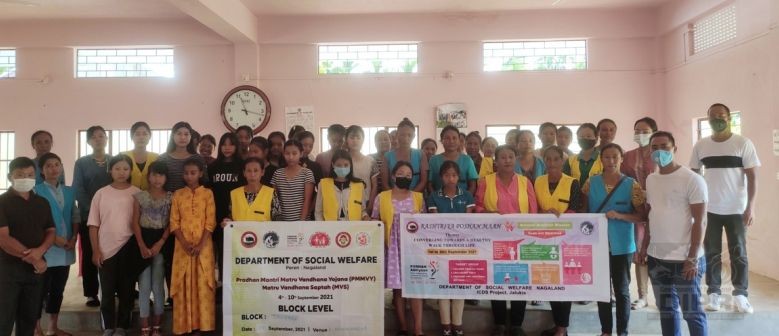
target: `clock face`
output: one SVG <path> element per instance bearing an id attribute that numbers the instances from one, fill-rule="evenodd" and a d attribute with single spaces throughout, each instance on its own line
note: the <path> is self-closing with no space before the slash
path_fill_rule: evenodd
<path id="1" fill-rule="evenodd" d="M 270 108 L 268 99 L 261 91 L 253 87 L 238 87 L 226 95 L 222 108 L 222 114 L 225 125 L 233 131 L 244 125 L 251 127 L 255 132 L 259 132 L 268 122 L 270 115 Z"/>

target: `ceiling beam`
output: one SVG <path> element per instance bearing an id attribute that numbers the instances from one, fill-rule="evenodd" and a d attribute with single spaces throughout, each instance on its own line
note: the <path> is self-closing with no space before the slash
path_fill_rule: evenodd
<path id="1" fill-rule="evenodd" d="M 258 18 L 239 0 L 167 0 L 173 5 L 183 12 L 187 14 L 225 38 L 236 44 L 244 44 L 251 43 L 256 44 L 258 41 Z"/>

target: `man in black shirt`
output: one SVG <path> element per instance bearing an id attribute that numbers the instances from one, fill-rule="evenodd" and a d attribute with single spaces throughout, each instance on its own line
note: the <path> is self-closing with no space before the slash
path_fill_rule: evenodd
<path id="1" fill-rule="evenodd" d="M 31 192 L 35 184 L 35 173 L 34 162 L 26 157 L 19 157 L 10 162 L 8 178 L 12 183 L 12 188 L 0 196 L 0 271 L 0 334 L 9 336 L 16 325 L 16 335 L 33 335 L 42 304 L 43 275 L 47 267 L 44 254 L 54 242 L 55 228 L 48 202 L 43 198 Z"/>

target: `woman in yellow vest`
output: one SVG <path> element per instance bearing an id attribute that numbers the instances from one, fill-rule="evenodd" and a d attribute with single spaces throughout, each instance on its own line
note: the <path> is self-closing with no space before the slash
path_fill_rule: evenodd
<path id="1" fill-rule="evenodd" d="M 141 121 L 134 123 L 131 127 L 131 137 L 134 144 L 134 149 L 123 153 L 132 159 L 131 176 L 130 183 L 145 192 L 149 187 L 147 178 L 148 172 L 148 167 L 157 159 L 159 155 L 155 153 L 147 151 L 147 146 L 150 140 L 151 132 L 149 125 L 146 122 Z"/>
<path id="2" fill-rule="evenodd" d="M 234 189 L 230 193 L 230 218 L 225 218 L 220 225 L 224 227 L 228 221 L 271 221 L 273 210 L 275 206 L 274 189 L 261 183 L 264 172 L 264 163 L 262 159 L 250 157 L 243 162 L 243 174 L 247 183 L 245 186 Z"/>
<path id="3" fill-rule="evenodd" d="M 542 154 L 546 167 L 546 175 L 538 176 L 534 184 L 540 212 L 554 214 L 559 217 L 563 213 L 573 213 L 581 210 L 582 200 L 579 182 L 571 176 L 564 174 L 562 170 L 564 153 L 562 149 L 554 145 L 545 149 Z M 555 327 L 541 332 L 542 336 L 562 336 L 567 335 L 571 306 L 571 302 L 550 302 Z"/>
<path id="4" fill-rule="evenodd" d="M 368 191 L 364 181 L 354 176 L 352 164 L 352 159 L 349 152 L 341 149 L 337 149 L 333 153 L 331 161 L 331 168 L 330 177 L 324 178 L 319 182 L 315 208 L 315 219 L 318 221 L 329 221 L 348 220 L 353 221 L 366 220 L 370 220 L 366 210 Z"/>
<path id="5" fill-rule="evenodd" d="M 599 174 L 603 171 L 603 166 L 599 158 L 600 154 L 598 148 L 595 147 L 597 140 L 596 134 L 597 130 L 596 126 L 591 123 L 583 123 L 577 130 L 578 143 L 581 149 L 580 153 L 575 155 L 570 155 L 563 168 L 564 173 L 578 180 L 581 186 L 592 176 Z"/>
<path id="6" fill-rule="evenodd" d="M 418 213 L 425 212 L 423 194 L 410 190 L 413 177 L 413 168 L 410 162 L 401 160 L 396 163 L 389 174 L 391 181 L 392 189 L 381 192 L 373 203 L 372 218 L 383 221 L 385 228 L 385 287 L 393 289 L 393 301 L 400 328 L 398 335 L 408 335 L 408 325 L 406 321 L 405 300 L 402 296 L 401 287 L 400 225 L 399 220 L 401 213 Z M 423 335 L 422 328 L 422 299 L 409 299 L 411 304 L 414 326 L 414 335 Z"/>
<path id="7" fill-rule="evenodd" d="M 535 194 L 532 182 L 525 177 L 514 172 L 516 154 L 513 148 L 507 145 L 497 147 L 495 152 L 496 158 L 496 173 L 484 177 L 479 180 L 476 196 L 476 212 L 508 214 L 513 213 L 536 213 L 538 208 Z M 495 328 L 492 335 L 505 334 L 507 328 L 506 323 L 507 306 L 505 301 L 494 300 L 491 302 Z M 525 313 L 526 301 L 511 301 L 510 319 L 512 324 L 510 328 L 511 335 L 518 335 L 523 334 L 521 327 Z"/>

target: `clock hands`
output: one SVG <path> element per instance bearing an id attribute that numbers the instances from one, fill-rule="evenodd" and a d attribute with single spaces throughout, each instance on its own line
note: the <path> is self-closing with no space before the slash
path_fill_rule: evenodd
<path id="1" fill-rule="evenodd" d="M 247 116 L 249 112 L 248 112 L 246 108 L 245 103 L 241 97 L 239 96 L 238 95 L 239 100 L 240 100 L 243 107 L 242 111 L 244 111 Z"/>

